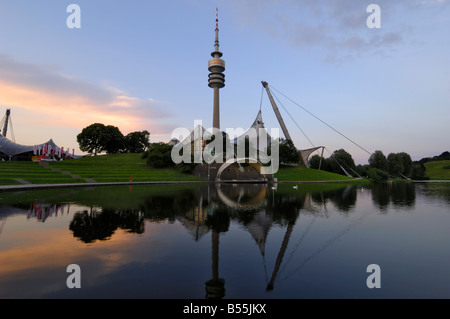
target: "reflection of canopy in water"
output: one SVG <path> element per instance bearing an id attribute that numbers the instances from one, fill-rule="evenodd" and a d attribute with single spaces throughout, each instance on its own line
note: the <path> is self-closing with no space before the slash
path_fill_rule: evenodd
<path id="1" fill-rule="evenodd" d="M 261 252 L 262 256 L 266 255 L 265 254 L 265 248 L 267 236 L 272 225 L 273 221 L 271 217 L 265 211 L 261 211 L 255 215 L 253 220 L 247 227 L 249 232 L 255 240 Z"/>
<path id="2" fill-rule="evenodd" d="M 259 212 L 255 215 L 253 220 L 247 227 L 249 232 L 255 240 L 261 252 L 262 256 L 266 255 L 265 254 L 265 248 L 267 236 L 271 227 L 273 220 L 270 215 L 269 216 L 265 210 Z M 317 212 L 317 208 L 313 204 L 312 198 L 310 193 L 307 193 L 304 201 L 302 207 L 298 208 L 311 212 Z"/>
<path id="3" fill-rule="evenodd" d="M 200 239 L 202 237 L 209 232 L 209 228 L 205 226 L 204 222 L 200 222 L 194 221 L 184 217 L 177 217 L 177 218 L 180 222 L 188 231 L 195 239 L 196 241 Z"/>
<path id="4" fill-rule="evenodd" d="M 260 209 L 260 212 L 256 213 L 251 223 L 246 226 L 248 230 L 256 242 L 263 256 L 265 255 L 265 249 L 266 239 L 273 222 L 272 218 L 267 213 L 263 208 L 265 203 L 265 198 L 267 189 L 266 185 L 255 184 L 256 189 L 254 188 L 249 190 L 249 185 L 246 187 L 240 184 L 237 198 L 232 198 L 231 194 L 224 189 L 219 183 L 217 186 L 217 192 L 219 197 L 228 207 L 242 211 L 251 211 L 256 209 Z M 246 194 L 247 198 L 243 199 Z M 250 191 L 255 189 L 255 192 Z"/>
<path id="5" fill-rule="evenodd" d="M 301 208 L 302 209 L 306 211 L 312 212 L 316 212 L 318 210 L 316 206 L 313 205 L 313 201 L 311 195 L 311 193 L 307 193 L 306 195 L 305 193 L 305 198 L 303 204 Z"/>
<path id="6" fill-rule="evenodd" d="M 243 200 L 244 195 L 249 195 L 249 192 L 245 191 L 244 187 L 239 187 L 239 194 L 237 200 L 232 199 L 229 195 L 226 195 L 222 188 L 221 184 L 217 184 L 217 192 L 219 197 L 222 201 L 225 204 L 229 207 L 241 210 L 254 210 L 263 206 L 266 193 L 266 189 L 265 185 L 259 189 L 258 193 L 250 197 L 249 199 Z"/>
<path id="7" fill-rule="evenodd" d="M 203 199 L 201 196 L 198 206 L 193 208 L 184 215 L 186 216 L 177 216 L 178 221 L 182 224 L 195 239 L 196 241 L 209 232 L 209 228 L 205 225 L 205 221 L 207 217 L 207 211 L 203 207 Z"/>

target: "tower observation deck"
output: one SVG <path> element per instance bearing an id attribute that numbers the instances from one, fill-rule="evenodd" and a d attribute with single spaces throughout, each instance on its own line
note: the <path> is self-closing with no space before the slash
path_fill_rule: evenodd
<path id="1" fill-rule="evenodd" d="M 210 71 L 208 83 L 208 86 L 214 89 L 213 112 L 213 129 L 220 129 L 220 116 L 219 89 L 225 87 L 225 76 L 223 72 L 225 71 L 225 61 L 221 59 L 223 54 L 219 51 L 219 39 L 218 16 L 218 9 L 216 9 L 216 17 L 215 40 L 215 45 L 214 43 L 215 50 L 211 53 L 212 59 L 209 60 L 208 66 L 208 70 Z"/>

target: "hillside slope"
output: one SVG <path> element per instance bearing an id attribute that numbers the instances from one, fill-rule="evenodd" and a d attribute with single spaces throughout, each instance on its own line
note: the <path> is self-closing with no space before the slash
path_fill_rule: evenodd
<path id="1" fill-rule="evenodd" d="M 274 176 L 280 181 L 330 181 L 353 180 L 350 177 L 321 170 L 313 169 L 304 167 L 296 166 L 282 166 L 279 170 Z"/>
<path id="2" fill-rule="evenodd" d="M 432 180 L 450 180 L 450 160 L 444 160 L 440 161 L 431 161 L 424 164 L 424 165 L 426 169 L 426 176 L 430 178 Z"/>

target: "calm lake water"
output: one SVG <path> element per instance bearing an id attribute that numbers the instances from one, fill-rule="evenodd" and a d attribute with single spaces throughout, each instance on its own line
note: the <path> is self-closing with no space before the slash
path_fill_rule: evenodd
<path id="1" fill-rule="evenodd" d="M 280 184 L 275 188 L 261 184 L 116 186 L 112 187 L 79 188 L 0 193 L 0 298 L 217 298 L 450 298 L 450 183 L 394 183 L 364 185 L 314 184 Z M 73 274 L 66 269 L 71 263 L 80 266 L 81 288 L 68 288 L 66 279 Z M 368 288 L 366 281 L 371 274 L 366 268 L 372 264 L 378 264 L 380 288 Z"/>

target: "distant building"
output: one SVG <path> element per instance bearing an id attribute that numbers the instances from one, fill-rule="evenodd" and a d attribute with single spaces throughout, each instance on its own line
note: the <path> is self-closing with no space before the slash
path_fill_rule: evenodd
<path id="1" fill-rule="evenodd" d="M 178 144 L 179 143 L 181 142 L 177 139 L 175 138 L 173 138 L 166 144 L 173 146 Z"/>

